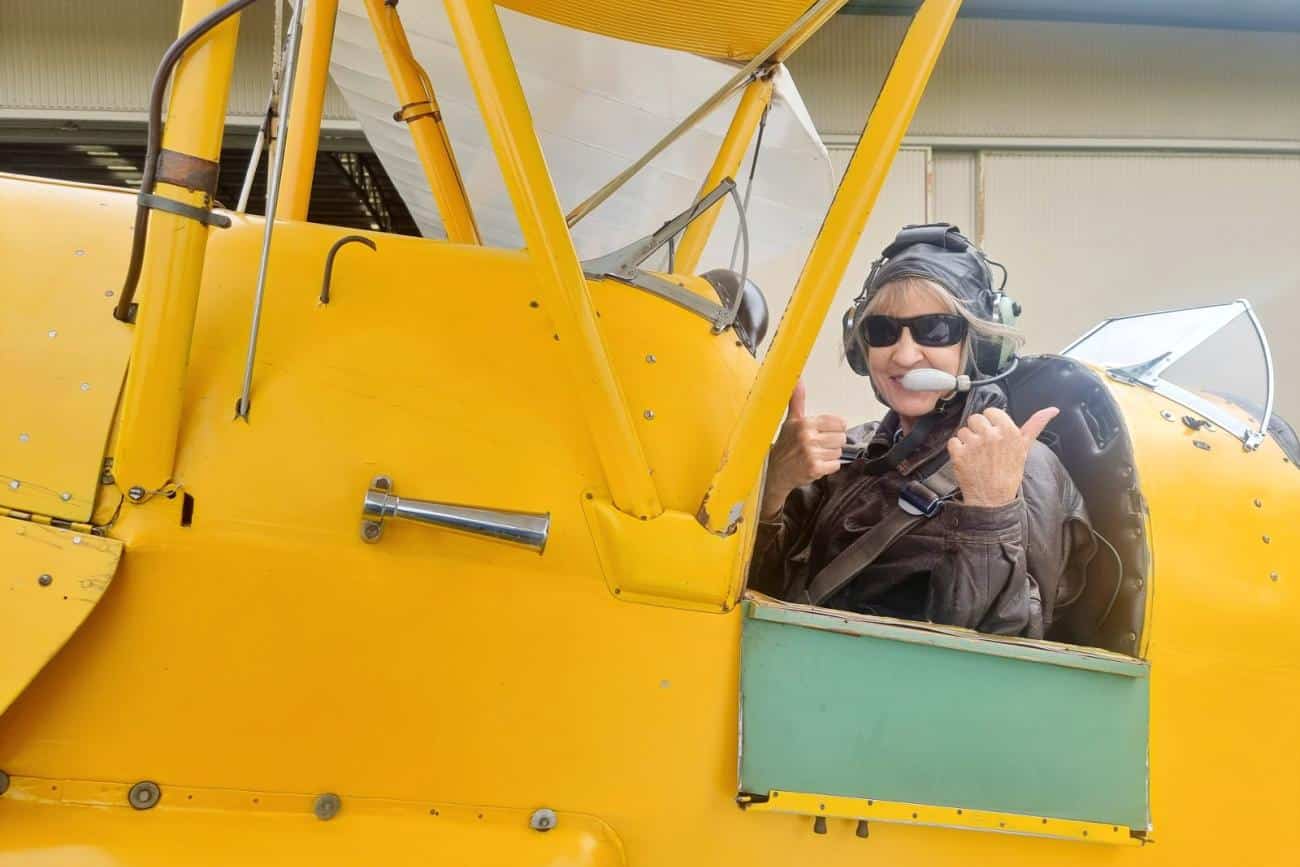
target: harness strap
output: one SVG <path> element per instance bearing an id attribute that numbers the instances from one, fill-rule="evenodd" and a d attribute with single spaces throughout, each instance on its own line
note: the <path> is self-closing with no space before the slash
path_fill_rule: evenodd
<path id="1" fill-rule="evenodd" d="M 806 586 L 802 598 L 793 601 L 819 606 L 859 575 L 874 562 L 900 537 L 911 529 L 939 512 L 944 502 L 954 497 L 959 491 L 951 465 L 946 463 L 927 478 L 910 480 L 900 495 L 900 509 L 891 513 L 880 522 L 858 538 L 815 575 Z"/>

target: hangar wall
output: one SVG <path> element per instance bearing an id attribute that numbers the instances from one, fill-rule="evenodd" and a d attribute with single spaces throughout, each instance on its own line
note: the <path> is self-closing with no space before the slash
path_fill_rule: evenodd
<path id="1" fill-rule="evenodd" d="M 840 312 L 871 258 L 903 223 L 942 219 L 961 225 L 1012 272 L 1008 288 L 1025 306 L 1024 328 L 1030 351 L 1057 351 L 1104 317 L 1245 298 L 1257 307 L 1275 354 L 1277 409 L 1294 422 L 1300 421 L 1300 347 L 1287 334 L 1300 317 L 1300 224 L 1291 217 L 1300 195 L 1300 34 L 1078 23 L 958 19 L 909 133 L 910 155 L 901 155 L 866 233 L 835 311 Z M 907 25 L 903 18 L 847 15 L 836 18 L 791 60 L 792 72 L 840 171 Z M 829 359 L 839 324 L 829 321 L 809 368 L 810 407 L 860 418 L 879 411 L 864 384 Z"/>

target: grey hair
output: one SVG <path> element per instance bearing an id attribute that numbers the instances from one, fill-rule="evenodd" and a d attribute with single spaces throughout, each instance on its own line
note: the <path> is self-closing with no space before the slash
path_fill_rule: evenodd
<path id="1" fill-rule="evenodd" d="M 1025 340 L 1022 332 L 1012 326 L 996 323 L 976 316 L 967 305 L 939 283 L 917 276 L 903 276 L 880 287 L 868 302 L 863 316 L 899 308 L 915 293 L 926 295 L 938 301 L 950 311 L 963 317 L 968 323 L 969 333 L 963 345 L 962 364 L 964 368 L 970 356 L 972 335 L 991 340 L 1008 340 L 1018 351 L 1024 344 Z"/>

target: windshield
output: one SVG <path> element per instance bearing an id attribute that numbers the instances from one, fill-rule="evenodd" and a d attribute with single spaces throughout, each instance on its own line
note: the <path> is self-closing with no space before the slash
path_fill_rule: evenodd
<path id="1" fill-rule="evenodd" d="M 1248 301 L 1240 300 L 1225 304 L 1108 319 L 1066 349 L 1065 356 L 1103 366 L 1117 379 L 1148 387 L 1186 407 L 1237 436 L 1247 448 L 1256 448 L 1264 439 L 1273 400 L 1273 369 L 1265 336 Z"/>

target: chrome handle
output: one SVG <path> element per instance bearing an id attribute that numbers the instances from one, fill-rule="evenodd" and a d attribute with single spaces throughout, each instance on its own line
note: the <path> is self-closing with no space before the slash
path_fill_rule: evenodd
<path id="1" fill-rule="evenodd" d="M 382 536 L 384 519 L 392 517 L 427 524 L 455 531 L 519 545 L 543 553 L 549 535 L 550 515 L 496 510 L 399 497 L 392 493 L 393 483 L 388 476 L 377 476 L 366 493 L 363 502 L 361 530 L 362 539 L 369 543 L 378 542 Z"/>

